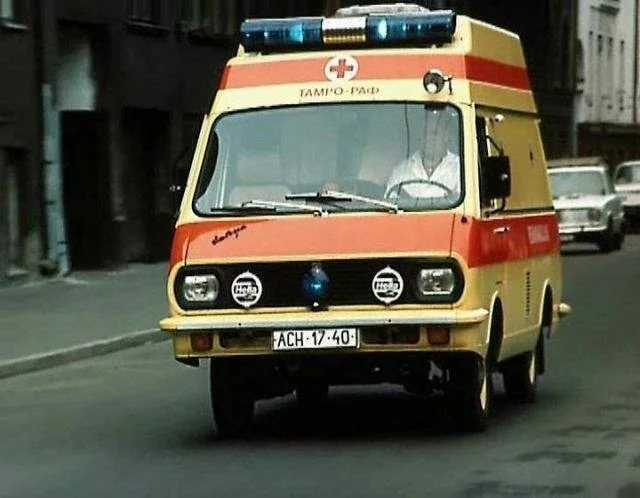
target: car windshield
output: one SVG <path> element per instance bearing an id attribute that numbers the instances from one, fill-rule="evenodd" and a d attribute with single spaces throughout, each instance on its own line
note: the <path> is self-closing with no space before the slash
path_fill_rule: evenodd
<path id="1" fill-rule="evenodd" d="M 460 147 L 461 139 L 459 110 L 451 105 L 429 105 L 414 103 L 348 103 L 287 107 L 226 114 L 216 121 L 211 132 L 194 200 L 194 210 L 203 216 L 232 213 L 238 215 L 254 213 L 256 205 L 264 206 L 268 203 L 274 213 L 301 213 L 300 205 L 316 206 L 324 211 L 387 210 L 391 207 L 406 210 L 448 209 L 462 201 Z"/>
<path id="2" fill-rule="evenodd" d="M 554 198 L 582 196 L 583 195 L 605 195 L 606 190 L 604 175 L 600 172 L 596 171 L 555 172 L 551 171 L 549 176 L 551 181 L 552 189 Z"/>
<path id="3" fill-rule="evenodd" d="M 632 165 L 623 165 L 619 167 L 616 173 L 616 179 L 615 181 L 616 185 L 622 185 L 630 183 L 640 183 L 640 164 L 634 164 Z"/>

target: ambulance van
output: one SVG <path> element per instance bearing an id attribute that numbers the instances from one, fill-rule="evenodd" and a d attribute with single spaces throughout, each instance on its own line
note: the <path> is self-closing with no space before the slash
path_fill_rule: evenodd
<path id="1" fill-rule="evenodd" d="M 160 325 L 172 338 L 176 360 L 195 367 L 208 358 L 213 418 L 220 437 L 244 434 L 251 425 L 256 401 L 294 393 L 303 409 L 315 410 L 328 396 L 330 385 L 393 383 L 412 393 L 442 397 L 454 422 L 463 430 L 484 430 L 491 408 L 493 374 L 502 376 L 507 397 L 525 403 L 535 399 L 538 377 L 545 371 L 547 342 L 569 306 L 563 303 L 559 238 L 533 95 L 519 37 L 509 32 L 451 11 L 431 10 L 409 4 L 344 7 L 328 18 L 249 19 L 242 24 L 239 53 L 227 63 L 211 111 L 204 119 L 176 223 L 167 284 L 169 315 Z"/>

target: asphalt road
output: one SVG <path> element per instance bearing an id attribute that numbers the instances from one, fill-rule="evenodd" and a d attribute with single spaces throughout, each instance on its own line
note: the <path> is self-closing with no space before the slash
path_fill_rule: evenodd
<path id="1" fill-rule="evenodd" d="M 259 403 L 255 435 L 242 441 L 216 441 L 211 423 L 207 395 L 207 372 L 178 365 L 171 358 L 170 343 L 156 344 L 47 371 L 6 379 L 0 382 L 0 497 L 140 497 L 147 496 L 280 497 L 284 496 L 353 497 L 640 497 L 640 292 L 640 236 L 630 239 L 622 252 L 602 256 L 586 245 L 567 252 L 564 259 L 566 299 L 575 309 L 548 348 L 548 371 L 541 383 L 538 402 L 525 407 L 507 403 L 498 392 L 491 428 L 485 433 L 470 435 L 453 431 L 440 404 L 421 400 L 388 386 L 333 390 L 327 409 L 307 419 L 301 418 L 292 397 Z"/>

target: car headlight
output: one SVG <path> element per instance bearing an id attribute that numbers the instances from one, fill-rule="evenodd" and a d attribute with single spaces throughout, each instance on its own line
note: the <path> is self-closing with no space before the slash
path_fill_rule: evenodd
<path id="1" fill-rule="evenodd" d="M 588 216 L 588 220 L 591 222 L 599 222 L 602 218 L 602 212 L 600 209 L 592 208 L 590 209 L 589 209 L 587 214 Z"/>
<path id="2" fill-rule="evenodd" d="M 419 297 L 440 296 L 448 296 L 453 294 L 456 286 L 456 277 L 452 268 L 425 268 L 419 271 L 416 282 Z"/>
<path id="3" fill-rule="evenodd" d="M 188 275 L 184 277 L 182 285 L 182 296 L 187 303 L 212 303 L 216 301 L 219 295 L 220 287 L 218 278 L 214 275 Z"/>

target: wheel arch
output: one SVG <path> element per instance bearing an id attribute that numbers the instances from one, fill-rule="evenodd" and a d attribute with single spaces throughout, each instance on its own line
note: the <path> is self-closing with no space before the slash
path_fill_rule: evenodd
<path id="1" fill-rule="evenodd" d="M 491 300 L 489 319 L 487 327 L 486 342 L 487 349 L 486 356 L 489 361 L 493 364 L 497 363 L 502 346 L 504 334 L 504 308 L 499 293 L 495 292 Z"/>
<path id="2" fill-rule="evenodd" d="M 538 315 L 538 323 L 540 327 L 551 327 L 553 320 L 553 291 L 550 279 L 548 279 L 543 283 Z"/>

